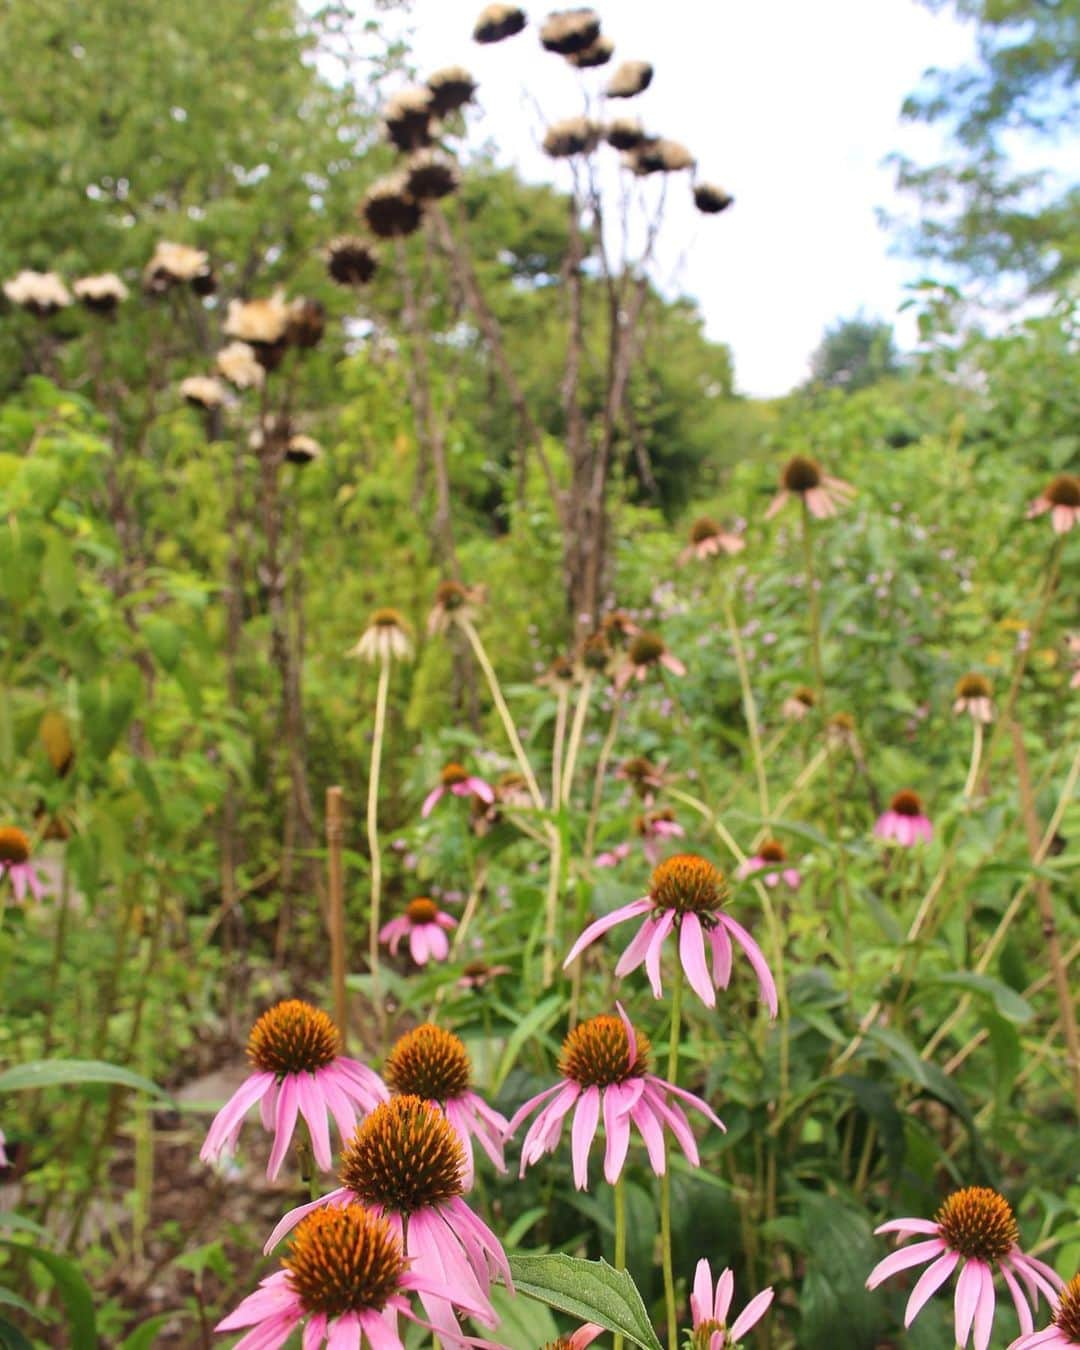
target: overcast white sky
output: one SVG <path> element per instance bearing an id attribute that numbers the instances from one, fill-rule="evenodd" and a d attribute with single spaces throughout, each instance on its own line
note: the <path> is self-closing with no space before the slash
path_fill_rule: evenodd
<path id="1" fill-rule="evenodd" d="M 901 343 L 911 339 L 904 317 L 896 315 L 905 282 L 920 275 L 916 264 L 889 256 L 889 239 L 876 223 L 875 208 L 895 204 L 891 172 L 881 161 L 894 148 L 929 157 L 941 146 L 937 131 L 900 124 L 899 107 L 926 67 L 959 65 L 973 53 L 971 30 L 910 0 L 608 0 L 597 5 L 619 59 L 645 57 L 657 67 L 653 85 L 641 97 L 609 106 L 639 116 L 648 129 L 685 141 L 697 155 L 701 177 L 723 183 L 736 198 L 736 206 L 717 218 L 695 212 L 685 174 L 669 186 L 666 224 L 658 255 L 660 279 L 677 277 L 680 288 L 699 299 L 710 335 L 733 348 L 738 388 L 752 395 L 779 394 L 806 378 L 808 358 L 828 322 L 863 310 L 896 322 Z M 535 24 L 504 43 L 483 47 L 471 42 L 471 29 L 482 0 L 413 0 L 409 18 L 386 17 L 411 29 L 414 58 L 421 77 L 437 66 L 460 61 L 479 81 L 478 106 L 469 114 L 473 142 L 494 141 L 502 161 L 515 163 L 526 176 L 568 183 L 566 165 L 555 165 L 536 149 L 538 103 L 549 121 L 582 110 L 581 75 L 539 47 Z M 585 74 L 587 85 L 599 90 L 613 66 Z M 549 5 L 525 4 L 532 20 L 542 19 Z"/>

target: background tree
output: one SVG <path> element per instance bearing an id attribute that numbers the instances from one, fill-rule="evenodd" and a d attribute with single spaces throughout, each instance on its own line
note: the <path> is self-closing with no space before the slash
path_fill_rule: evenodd
<path id="1" fill-rule="evenodd" d="M 892 326 L 884 321 L 867 318 L 858 314 L 852 318 L 838 321 L 828 328 L 811 358 L 812 384 L 851 390 L 864 388 L 899 371 L 900 361 L 895 344 Z"/>

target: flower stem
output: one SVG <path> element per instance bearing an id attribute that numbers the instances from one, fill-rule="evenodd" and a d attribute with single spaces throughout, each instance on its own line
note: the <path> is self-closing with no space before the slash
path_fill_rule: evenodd
<path id="1" fill-rule="evenodd" d="M 553 810 L 557 810 L 563 796 L 562 785 L 563 762 L 569 695 L 569 690 L 561 680 L 557 688 L 556 716 L 553 741 L 552 760 L 552 781 L 551 802 Z"/>
<path id="2" fill-rule="evenodd" d="M 382 750 L 385 728 L 390 668 L 390 657 L 384 654 L 381 664 L 376 699 L 372 750 L 367 802 L 367 829 L 371 874 L 371 890 L 369 944 L 369 964 L 371 980 L 371 996 L 381 1040 L 385 1029 L 385 1013 L 380 996 L 379 940 L 381 897 L 381 855 L 378 834 L 378 796 Z"/>
<path id="3" fill-rule="evenodd" d="M 757 782 L 760 810 L 763 823 L 768 823 L 770 816 L 769 795 L 756 708 L 743 646 L 728 586 L 722 591 L 722 604 L 732 646 L 739 678 L 744 712 L 750 743 L 752 759 Z"/>
<path id="4" fill-rule="evenodd" d="M 626 1209 L 624 1177 L 621 1172 L 614 1184 L 614 1221 L 615 1229 L 614 1242 L 615 1246 L 614 1263 L 616 1270 L 623 1271 L 626 1267 Z M 624 1338 L 620 1333 L 614 1336 L 614 1350 L 623 1350 Z"/>
<path id="5" fill-rule="evenodd" d="M 678 1328 L 673 1266 L 671 1219 L 671 1195 L 670 1166 L 666 1166 L 660 1180 L 660 1207 L 662 1260 L 668 1343 L 668 1350 L 678 1350 Z M 668 1082 L 677 1085 L 677 1077 L 680 1045 L 683 973 L 681 963 L 676 963 L 672 997 L 670 1033 L 666 1077 Z"/>
<path id="6" fill-rule="evenodd" d="M 963 801 L 965 806 L 970 805 L 978 778 L 982 756 L 983 744 L 983 725 L 981 721 L 975 720 L 973 726 L 973 740 L 971 758 L 968 772 L 962 792 Z"/>
<path id="7" fill-rule="evenodd" d="M 562 802 L 568 805 L 572 793 L 574 776 L 590 699 L 594 678 L 592 671 L 586 671 L 583 677 L 573 718 L 562 777 Z"/>
<path id="8" fill-rule="evenodd" d="M 594 852 L 596 831 L 607 769 L 616 740 L 623 703 L 623 695 L 616 690 L 608 731 L 602 744 L 596 765 L 590 811 L 587 823 L 584 856 L 586 863 L 591 862 Z"/>
<path id="9" fill-rule="evenodd" d="M 460 617 L 457 622 L 466 635 L 475 656 L 485 676 L 494 703 L 535 807 L 539 810 L 544 810 L 544 801 L 535 775 L 522 745 L 512 716 L 503 696 L 497 676 L 476 629 L 468 618 Z"/>
<path id="10" fill-rule="evenodd" d="M 813 552 L 813 542 L 810 513 L 804 498 L 801 502 L 804 569 L 809 602 L 810 644 L 815 680 L 819 716 L 825 739 L 827 776 L 832 826 L 836 846 L 843 907 L 844 951 L 849 996 L 854 997 L 855 965 L 852 924 L 852 902 L 847 870 L 846 851 L 841 834 L 840 815 L 835 769 L 827 719 L 826 696 L 822 652 L 822 625 Z"/>

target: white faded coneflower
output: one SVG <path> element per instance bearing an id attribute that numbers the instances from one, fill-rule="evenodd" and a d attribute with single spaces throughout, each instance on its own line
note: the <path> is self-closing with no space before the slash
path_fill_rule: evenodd
<path id="1" fill-rule="evenodd" d="M 355 645 L 346 655 L 367 660 L 370 664 L 381 663 L 392 658 L 402 661 L 412 659 L 413 647 L 409 626 L 398 610 L 388 607 L 375 609 L 370 618 L 368 625 Z"/>
<path id="2" fill-rule="evenodd" d="M 253 348 L 245 342 L 233 341 L 219 351 L 215 361 L 217 373 L 237 389 L 260 388 L 265 380 L 265 371 L 257 359 Z"/>
<path id="3" fill-rule="evenodd" d="M 40 272 L 32 270 L 22 270 L 15 277 L 3 283 L 4 296 L 12 303 L 39 317 L 47 317 L 72 304 L 71 296 L 59 275 L 54 272 Z"/>

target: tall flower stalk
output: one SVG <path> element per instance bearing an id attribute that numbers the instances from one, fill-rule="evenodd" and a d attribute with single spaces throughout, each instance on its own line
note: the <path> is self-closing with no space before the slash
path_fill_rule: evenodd
<path id="1" fill-rule="evenodd" d="M 660 1179 L 661 1250 L 667 1327 L 668 1350 L 678 1350 L 678 1325 L 674 1278 L 671 1214 L 671 1168 L 666 1168 Z M 670 1083 L 677 1084 L 681 1031 L 683 972 L 681 961 L 675 964 L 674 984 L 672 992 L 671 1013 L 666 1079 Z"/>
<path id="2" fill-rule="evenodd" d="M 385 1015 L 380 994 L 379 933 L 381 925 L 381 903 L 382 881 L 381 851 L 378 833 L 378 803 L 382 750 L 385 731 L 390 672 L 390 654 L 384 654 L 381 660 L 376 696 L 371 760 L 367 799 L 366 824 L 370 863 L 370 907 L 368 952 L 371 981 L 371 995 L 381 1036 L 385 1028 Z"/>
<path id="3" fill-rule="evenodd" d="M 738 674 L 758 793 L 760 813 L 764 825 L 770 820 L 769 793 L 755 700 L 750 682 L 748 668 L 729 588 L 725 586 L 722 591 L 722 605 L 731 641 Z"/>

